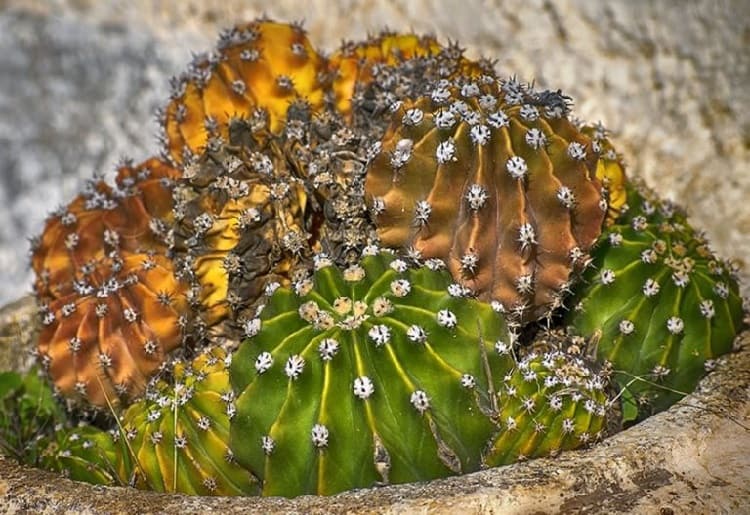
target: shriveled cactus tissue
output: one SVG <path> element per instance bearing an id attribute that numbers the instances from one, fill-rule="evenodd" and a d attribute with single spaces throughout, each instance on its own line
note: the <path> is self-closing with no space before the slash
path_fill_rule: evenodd
<path id="1" fill-rule="evenodd" d="M 84 482 L 194 495 L 321 495 L 462 474 L 595 444 L 613 432 L 668 407 L 692 390 L 720 355 L 731 351 L 744 315 L 734 268 L 714 254 L 681 209 L 626 175 L 624 162 L 604 126 L 575 119 L 573 100 L 557 89 L 540 90 L 484 60 L 467 60 L 457 43 L 444 45 L 436 37 L 386 32 L 359 42 L 347 42 L 331 54 L 317 51 L 301 26 L 262 19 L 222 32 L 215 51 L 199 55 L 172 83 L 172 94 L 159 114 L 161 154 L 136 165 L 124 161 L 113 184 L 94 177 L 69 204 L 52 214 L 31 249 L 41 327 L 38 343 L 39 374 L 0 374 L 0 452 Z"/>

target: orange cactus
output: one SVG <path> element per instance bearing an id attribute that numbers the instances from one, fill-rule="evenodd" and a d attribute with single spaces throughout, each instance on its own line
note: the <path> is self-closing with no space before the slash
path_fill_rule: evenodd
<path id="1" fill-rule="evenodd" d="M 150 159 L 136 166 L 126 164 L 119 168 L 113 188 L 101 180 L 91 181 L 71 203 L 49 219 L 32 253 L 32 266 L 37 276 L 35 287 L 40 304 L 44 326 L 39 339 L 38 350 L 55 384 L 63 394 L 84 398 L 94 406 L 104 406 L 106 396 L 115 402 L 120 398 L 129 399 L 141 393 L 147 379 L 162 363 L 166 354 L 183 343 L 182 328 L 186 323 L 187 303 L 184 286 L 176 279 L 171 261 L 165 256 L 172 213 L 172 186 L 180 173 L 159 159 Z"/>
<path id="2" fill-rule="evenodd" d="M 217 50 L 208 55 L 198 56 L 186 72 L 173 81 L 173 93 L 163 115 L 164 133 L 162 137 L 166 155 L 177 163 L 184 163 L 186 159 L 201 152 L 211 138 L 227 138 L 229 121 L 233 118 L 248 118 L 259 108 L 264 109 L 271 132 L 277 132 L 283 125 L 287 109 L 294 100 L 303 99 L 316 110 L 323 106 L 327 70 L 326 60 L 315 51 L 301 26 L 273 22 L 266 20 L 257 20 L 246 24 L 237 26 L 224 33 L 220 38 Z"/>
<path id="3" fill-rule="evenodd" d="M 582 126 L 581 131 L 592 139 L 592 146 L 598 157 L 596 169 L 596 178 L 601 182 L 608 200 L 608 211 L 606 219 L 606 224 L 612 224 L 618 216 L 622 208 L 625 204 L 627 195 L 626 188 L 627 176 L 626 178 L 624 160 L 616 151 L 608 138 L 607 131 L 601 123 L 593 125 Z"/>
<path id="4" fill-rule="evenodd" d="M 168 219 L 171 215 L 171 183 L 181 174 L 160 160 L 152 158 L 136 166 L 126 164 L 118 170 L 117 183 L 114 189 L 101 180 L 92 180 L 72 202 L 48 219 L 42 234 L 34 246 L 32 256 L 32 267 L 36 274 L 35 291 L 43 299 L 56 298 L 60 288 L 74 280 L 81 267 L 92 260 L 101 258 L 107 250 L 122 249 L 131 251 L 154 250 L 162 251 L 166 249 L 164 241 Z"/>
<path id="5" fill-rule="evenodd" d="M 58 297 L 40 308 L 43 326 L 39 339 L 38 351 L 43 364 L 60 393 L 74 400 L 82 400 L 96 407 L 107 407 L 107 400 L 112 404 L 131 399 L 143 392 L 150 376 L 159 369 L 168 353 L 182 344 L 187 304 L 183 286 L 175 279 L 170 261 L 162 255 L 123 252 L 113 253 L 85 265 L 78 278 L 59 293 Z"/>

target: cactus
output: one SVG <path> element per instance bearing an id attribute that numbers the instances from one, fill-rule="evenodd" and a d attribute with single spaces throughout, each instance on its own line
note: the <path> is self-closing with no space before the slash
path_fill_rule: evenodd
<path id="1" fill-rule="evenodd" d="M 122 417 L 122 425 L 133 463 L 134 485 L 139 488 L 165 492 L 176 492 L 195 495 L 251 495 L 257 493 L 258 484 L 252 475 L 237 465 L 228 446 L 230 420 L 234 414 L 233 394 L 230 388 L 228 366 L 232 357 L 220 348 L 206 348 L 191 362 L 178 361 L 173 365 L 171 381 L 157 380 L 149 389 L 145 398 L 129 407 Z"/>
<path id="2" fill-rule="evenodd" d="M 329 68 L 334 78 L 331 87 L 334 94 L 336 109 L 345 116 L 349 117 L 352 110 L 352 100 L 358 88 L 363 88 L 374 80 L 380 68 L 385 66 L 394 67 L 407 61 L 422 57 L 434 57 L 442 51 L 442 47 L 433 36 L 410 34 L 399 34 L 388 32 L 383 32 L 377 36 L 358 42 L 345 41 L 339 50 L 330 57 Z"/>
<path id="3" fill-rule="evenodd" d="M 249 318 L 254 317 L 254 306 L 268 283 L 277 281 L 287 285 L 297 271 L 309 264 L 313 250 L 323 250 L 336 260 L 345 261 L 375 238 L 363 201 L 363 186 L 365 147 L 335 115 L 313 116 L 308 106 L 297 104 L 290 107 L 290 116 L 281 134 L 273 134 L 267 128 L 240 121 L 233 122 L 231 142 L 208 151 L 188 169 L 176 192 L 175 252 L 186 275 L 194 279 L 198 309 L 207 335 L 213 339 L 234 336 Z"/>
<path id="4" fill-rule="evenodd" d="M 558 351 L 549 351 L 542 354 L 531 353 L 520 360 L 512 372 L 506 375 L 497 389 L 498 418 L 501 428 L 486 450 L 483 459 L 487 466 L 498 466 L 524 459 L 555 454 L 562 450 L 574 449 L 602 438 L 605 427 L 608 401 L 606 390 L 607 382 L 603 375 L 596 373 L 580 359 Z"/>
<path id="5" fill-rule="evenodd" d="M 0 454 L 10 456 L 20 461 L 33 464 L 38 460 L 36 441 L 52 434 L 54 427 L 65 419 L 64 411 L 54 398 L 52 390 L 36 368 L 24 374 L 9 371 L 0 373 Z"/>
<path id="6" fill-rule="evenodd" d="M 171 262 L 164 255 L 121 252 L 112 252 L 106 257 L 89 262 L 83 266 L 78 278 L 56 299 L 40 306 L 42 328 L 38 343 L 38 351 L 42 363 L 60 393 L 72 400 L 100 408 L 131 400 L 142 393 L 149 377 L 160 368 L 167 354 L 182 345 L 184 338 L 183 328 L 186 324 L 187 302 L 182 284 L 175 279 Z"/>
<path id="7" fill-rule="evenodd" d="M 42 235 L 33 242 L 31 264 L 36 275 L 35 292 L 42 302 L 65 294 L 66 290 L 77 277 L 84 265 L 105 255 L 110 250 L 121 249 L 133 252 L 155 251 L 162 252 L 166 249 L 165 239 L 172 205 L 171 197 L 173 181 L 179 176 L 179 172 L 157 159 L 151 158 L 135 166 L 128 160 L 119 167 L 114 189 L 102 180 L 96 178 L 88 181 L 79 195 L 66 206 L 58 210 L 47 220 Z"/>
<path id="8" fill-rule="evenodd" d="M 606 223 L 611 224 L 617 219 L 627 200 L 625 165 L 623 158 L 617 153 L 608 136 L 608 130 L 600 123 L 592 125 L 585 125 L 580 128 L 581 132 L 590 137 L 592 141 L 592 149 L 598 156 L 596 168 L 596 178 L 601 182 L 604 195 L 607 199 L 608 208 Z"/>
<path id="9" fill-rule="evenodd" d="M 170 101 L 161 116 L 163 124 L 161 136 L 165 157 L 185 165 L 202 152 L 211 139 L 227 139 L 229 122 L 234 118 L 262 117 L 267 119 L 270 129 L 275 132 L 283 127 L 288 106 L 295 100 L 303 100 L 318 110 L 322 108 L 324 97 L 324 87 L 327 83 L 326 61 L 313 49 L 301 25 L 277 23 L 262 18 L 223 32 L 219 38 L 218 47 L 213 53 L 197 55 L 186 72 L 173 80 Z"/>
<path id="10" fill-rule="evenodd" d="M 567 321 L 578 334 L 591 339 L 599 359 L 611 362 L 616 380 L 623 393 L 625 419 L 641 418 L 653 412 L 661 411 L 693 390 L 700 378 L 713 366 L 715 358 L 731 350 L 733 341 L 742 324 L 743 311 L 737 283 L 727 265 L 715 257 L 703 237 L 687 224 L 684 213 L 642 188 L 630 185 L 626 212 L 602 235 L 593 255 L 593 266 L 584 276 L 586 284 L 577 291 Z"/>
<path id="11" fill-rule="evenodd" d="M 127 452 L 127 447 L 117 433 L 104 431 L 86 424 L 72 428 L 57 426 L 53 437 L 38 442 L 39 452 L 38 467 L 58 472 L 71 479 L 98 485 L 113 486 L 127 486 L 131 465 Z"/>
<path id="12" fill-rule="evenodd" d="M 501 82 L 499 91 L 495 80 L 487 75 L 474 80 L 440 82 L 429 95 L 403 104 L 394 113 L 393 120 L 367 172 L 366 194 L 383 246 L 406 249 L 425 258 L 445 259 L 454 278 L 486 299 L 500 302 L 511 319 L 523 323 L 548 315 L 561 304 L 577 272 L 586 262 L 586 253 L 600 233 L 607 205 L 595 176 L 597 157 L 590 140 L 567 120 L 567 96 L 550 92 L 537 93 L 513 79 Z"/>
<path id="13" fill-rule="evenodd" d="M 403 260 L 368 247 L 362 262 L 340 270 L 324 257 L 318 258 L 314 276 L 295 283 L 293 289 L 277 288 L 254 324 L 255 334 L 238 348 L 230 373 L 236 396 L 237 415 L 231 423 L 231 445 L 239 463 L 253 471 L 262 482 L 263 495 L 295 496 L 309 493 L 327 495 L 353 488 L 430 479 L 479 469 L 482 447 L 497 427 L 492 423 L 488 375 L 503 377 L 512 358 L 495 352 L 512 344 L 502 319 L 488 305 L 463 297 L 465 290 L 452 281 L 436 259 L 419 269 L 410 269 Z"/>

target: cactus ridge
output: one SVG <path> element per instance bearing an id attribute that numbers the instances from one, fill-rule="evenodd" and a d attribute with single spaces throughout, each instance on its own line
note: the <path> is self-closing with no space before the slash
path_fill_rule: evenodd
<path id="1" fill-rule="evenodd" d="M 510 337 L 501 318 L 487 305 L 461 296 L 464 291 L 450 280 L 449 274 L 427 268 L 411 269 L 403 260 L 368 249 L 369 256 L 341 271 L 325 258 L 318 260 L 314 276 L 274 292 L 255 323 L 256 334 L 238 348 L 231 370 L 232 385 L 237 393 L 237 416 L 232 420 L 231 445 L 239 462 L 261 478 L 264 495 L 331 494 L 352 488 L 429 479 L 479 469 L 482 446 L 496 429 L 490 417 L 488 372 L 499 377 L 509 368 L 510 357 L 497 354 L 493 348 L 498 341 L 509 342 Z"/>
<path id="2" fill-rule="evenodd" d="M 555 454 L 562 450 L 574 449 L 601 439 L 604 433 L 608 402 L 606 390 L 607 380 L 603 375 L 596 373 L 582 360 L 560 351 L 549 351 L 542 354 L 530 353 L 517 363 L 516 367 L 502 379 L 497 391 L 499 410 L 498 420 L 501 428 L 486 449 L 483 459 L 486 466 L 498 466 L 525 459 Z"/>
<path id="3" fill-rule="evenodd" d="M 428 96 L 400 104 L 375 158 L 368 167 L 365 191 L 383 246 L 409 249 L 425 258 L 437 257 L 445 260 L 455 279 L 478 293 L 482 299 L 500 301 L 509 316 L 523 323 L 545 316 L 560 305 L 573 280 L 572 272 L 586 264 L 586 253 L 599 235 L 607 206 L 594 172 L 598 155 L 593 151 L 591 140 L 567 121 L 567 98 L 558 93 L 536 93 L 512 78 L 499 84 L 488 75 L 475 80 L 440 82 Z"/>
<path id="4" fill-rule="evenodd" d="M 319 111 L 324 103 L 324 87 L 329 83 L 326 60 L 313 49 L 302 26 L 298 24 L 284 24 L 262 19 L 251 22 L 234 27 L 222 33 L 216 49 L 211 53 L 197 55 L 186 71 L 173 79 L 170 101 L 160 116 L 162 120 L 162 140 L 164 157 L 178 164 L 188 164 L 201 153 L 211 140 L 228 140 L 229 121 L 235 118 L 261 118 L 267 120 L 270 130 L 276 132 L 283 127 L 288 105 L 297 100 L 303 100 Z"/>
<path id="5" fill-rule="evenodd" d="M 258 483 L 251 474 L 237 465 L 228 447 L 230 419 L 234 416 L 233 396 L 229 383 L 228 367 L 232 357 L 220 348 L 205 348 L 191 363 L 179 360 L 172 367 L 170 380 L 158 379 L 152 382 L 144 398 L 129 407 L 121 417 L 122 427 L 132 453 L 134 483 L 136 487 L 163 492 L 176 492 L 194 495 L 252 495 L 257 493 Z"/>
<path id="6" fill-rule="evenodd" d="M 57 427 L 52 438 L 42 440 L 37 444 L 40 450 L 39 466 L 45 469 L 55 471 L 70 479 L 98 485 L 113 486 L 127 486 L 130 467 L 126 449 L 121 440 L 110 432 L 101 430 L 93 426 L 84 424 L 72 428 L 61 426 Z"/>
<path id="7" fill-rule="evenodd" d="M 644 189 L 633 186 L 628 193 L 628 208 L 601 238 L 593 254 L 593 266 L 585 275 L 586 284 L 577 292 L 567 322 L 582 336 L 593 339 L 599 359 L 611 362 L 616 379 L 628 402 L 637 401 L 640 417 L 663 410 L 692 390 L 706 371 L 712 368 L 717 357 L 731 350 L 733 341 L 742 324 L 742 301 L 730 266 L 716 258 L 703 237 L 688 225 L 682 212 L 668 202 L 661 201 Z"/>

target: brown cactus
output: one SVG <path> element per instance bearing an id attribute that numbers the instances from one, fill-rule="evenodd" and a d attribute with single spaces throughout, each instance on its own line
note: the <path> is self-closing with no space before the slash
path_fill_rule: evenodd
<path id="1" fill-rule="evenodd" d="M 42 362 L 58 390 L 67 397 L 101 407 L 132 399 L 142 393 L 150 376 L 160 368 L 167 354 L 182 344 L 187 304 L 182 285 L 174 278 L 171 262 L 163 255 L 112 251 L 111 255 L 89 262 L 83 267 L 75 280 L 60 291 L 55 299 L 41 306 L 40 310 L 43 326 L 39 339 L 38 350 Z"/>
<path id="2" fill-rule="evenodd" d="M 225 32 L 220 36 L 217 49 L 212 53 L 198 55 L 185 73 L 174 79 L 170 102 L 164 110 L 162 139 L 165 155 L 178 163 L 188 162 L 202 151 L 211 138 L 227 139 L 229 121 L 235 118 L 248 118 L 252 115 L 267 117 L 270 129 L 275 132 L 282 128 L 287 109 L 294 100 L 302 99 L 317 109 L 323 105 L 324 97 L 323 87 L 327 80 L 325 59 L 314 50 L 301 25 L 277 23 L 263 19 L 240 25 Z"/>
<path id="3" fill-rule="evenodd" d="M 255 317 L 255 302 L 272 282 L 287 285 L 296 271 L 304 272 L 314 251 L 323 250 L 333 259 L 343 261 L 376 238 L 369 224 L 363 199 L 364 145 L 333 115 L 312 116 L 309 106 L 293 105 L 281 134 L 273 134 L 269 129 L 249 122 L 235 121 L 231 128 L 231 143 L 206 151 L 197 162 L 187 168 L 176 194 L 175 250 L 180 270 L 194 280 L 195 301 L 208 337 L 236 337 L 244 322 Z"/>
<path id="4" fill-rule="evenodd" d="M 427 96 L 402 104 L 394 115 L 379 152 L 369 166 L 366 185 L 367 198 L 383 245 L 408 249 L 424 258 L 444 258 L 453 276 L 484 299 L 491 300 L 521 323 L 542 317 L 561 304 L 562 296 L 571 284 L 571 272 L 585 261 L 585 254 L 600 233 L 607 205 L 595 174 L 597 158 L 592 149 L 591 139 L 580 132 L 567 118 L 567 98 L 558 92 L 537 93 L 514 79 L 498 82 L 490 76 L 438 83 Z"/>

